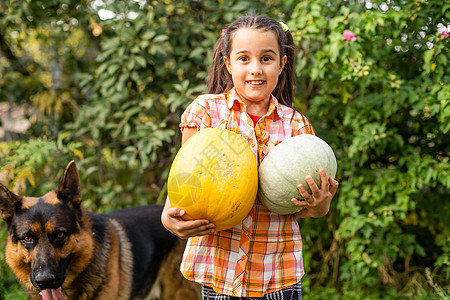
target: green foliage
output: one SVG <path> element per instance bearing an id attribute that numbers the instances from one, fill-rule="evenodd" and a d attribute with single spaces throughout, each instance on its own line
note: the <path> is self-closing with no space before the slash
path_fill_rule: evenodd
<path id="1" fill-rule="evenodd" d="M 450 269 L 448 246 L 450 231 L 448 223 L 450 215 L 448 203 L 450 180 L 448 155 L 449 151 L 449 75 L 447 71 L 448 41 L 437 30 L 439 22 L 448 27 L 448 17 L 438 1 L 420 1 L 399 3 L 369 9 L 358 3 L 331 3 L 327 1 L 317 1 L 313 4 L 305 1 L 297 5 L 289 24 L 300 41 L 299 66 L 303 87 L 299 101 L 309 104 L 308 117 L 315 121 L 316 131 L 336 149 L 340 187 L 330 216 L 315 230 L 308 230 L 318 221 L 305 220 L 304 237 L 311 234 L 311 241 L 318 240 L 320 247 L 311 250 L 322 257 L 311 264 L 311 290 L 318 285 L 334 286 L 340 282 L 341 293 L 348 294 L 356 289 L 365 291 L 370 299 L 372 286 L 384 287 L 385 291 L 374 295 L 374 299 L 381 297 L 392 297 L 392 288 L 400 291 L 414 274 L 413 268 L 423 269 L 427 266 L 436 268 L 435 281 L 448 291 Z M 343 40 L 344 29 L 355 33 L 356 41 Z M 332 236 L 324 235 L 323 230 L 331 230 Z M 342 297 L 356 299 L 356 295 Z"/>
<path id="2" fill-rule="evenodd" d="M 328 216 L 315 220 L 301 220 L 306 272 L 303 284 L 305 297 L 321 299 L 445 299 L 450 294 L 450 238 L 448 197 L 450 184 L 449 163 L 450 95 L 448 65 L 450 39 L 440 34 L 444 27 L 449 27 L 449 5 L 436 0 L 394 1 L 295 1 L 291 0 L 205 1 L 102 1 L 0 1 L 0 102 L 28 107 L 31 126 L 27 132 L 13 135 L 16 140 L 0 143 L 0 181 L 18 193 L 38 196 L 56 185 L 66 164 L 74 158 L 80 170 L 84 205 L 98 213 L 121 207 L 161 202 L 165 193 L 165 183 L 172 160 L 180 145 L 179 118 L 186 105 L 204 91 L 214 44 L 224 26 L 238 16 L 252 11 L 273 16 L 288 24 L 299 46 L 296 67 L 298 77 L 296 104 L 312 121 L 318 134 L 332 146 L 338 159 L 338 176 L 340 186 Z M 0 297 L 15 299 L 20 288 L 0 255 Z M 345 29 L 356 34 L 356 41 L 345 41 L 342 34 Z M 98 12 L 102 9 L 113 12 L 113 18 L 101 19 Z M 7 238 L 3 221 L 0 234 L 1 244 Z"/>

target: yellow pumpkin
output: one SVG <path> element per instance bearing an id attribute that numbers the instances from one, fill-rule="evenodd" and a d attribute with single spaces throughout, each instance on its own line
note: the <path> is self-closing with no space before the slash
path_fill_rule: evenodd
<path id="1" fill-rule="evenodd" d="M 258 174 L 256 160 L 247 142 L 239 135 L 230 131 L 216 128 L 205 128 L 196 133 L 185 142 L 178 152 L 173 162 L 170 170 L 167 184 L 168 196 L 172 206 L 185 210 L 188 219 L 208 219 L 216 225 L 216 231 L 227 229 L 236 225 L 246 217 L 254 204 L 258 188 Z"/>

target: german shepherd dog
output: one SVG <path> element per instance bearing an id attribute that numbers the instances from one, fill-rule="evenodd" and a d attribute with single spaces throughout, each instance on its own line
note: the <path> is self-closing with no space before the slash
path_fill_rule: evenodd
<path id="1" fill-rule="evenodd" d="M 200 299 L 197 285 L 184 279 L 178 269 L 185 243 L 167 231 L 161 224 L 162 207 L 158 205 L 143 206 L 113 211 L 105 214 L 96 214 L 89 212 L 81 206 L 80 180 L 76 165 L 74 161 L 68 164 L 57 189 L 51 191 L 40 197 L 17 196 L 0 183 L 0 211 L 2 219 L 7 222 L 9 235 L 6 246 L 5 254 L 7 262 L 27 292 L 30 299 L 58 300 L 87 299 L 113 300 L 118 299 L 146 299 L 181 300 Z"/>

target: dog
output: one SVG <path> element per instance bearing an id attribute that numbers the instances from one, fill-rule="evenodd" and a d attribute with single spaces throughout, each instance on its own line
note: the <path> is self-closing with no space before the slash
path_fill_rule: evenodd
<path id="1" fill-rule="evenodd" d="M 67 166 L 57 189 L 51 191 L 40 197 L 17 196 L 0 183 L 0 208 L 1 218 L 6 221 L 9 234 L 5 251 L 6 261 L 26 291 L 30 299 L 57 300 L 80 300 L 97 299 L 101 300 L 132 299 L 192 300 L 199 299 L 199 292 L 197 284 L 184 279 L 178 269 L 185 243 L 165 229 L 161 223 L 162 205 L 151 205 L 122 209 L 103 214 L 94 214 L 81 206 L 80 180 L 75 162 L 71 161 Z"/>

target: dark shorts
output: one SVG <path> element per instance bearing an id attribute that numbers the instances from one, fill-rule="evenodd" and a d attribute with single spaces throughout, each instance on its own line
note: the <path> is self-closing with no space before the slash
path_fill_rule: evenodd
<path id="1" fill-rule="evenodd" d="M 301 282 L 299 282 L 294 285 L 278 291 L 267 294 L 262 297 L 257 298 L 249 297 L 242 297 L 242 298 L 224 295 L 215 293 L 211 287 L 206 286 L 202 286 L 202 300 L 236 300 L 240 299 L 245 300 L 302 300 L 301 289 Z"/>

